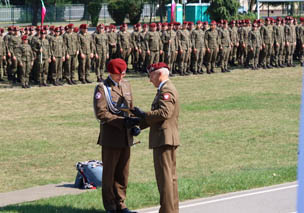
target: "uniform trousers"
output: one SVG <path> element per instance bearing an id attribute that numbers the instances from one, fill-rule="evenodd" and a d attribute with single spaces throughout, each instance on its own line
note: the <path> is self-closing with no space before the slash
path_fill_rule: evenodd
<path id="1" fill-rule="evenodd" d="M 176 152 L 177 146 L 172 146 L 166 145 L 157 148 L 153 148 L 153 156 L 155 172 L 156 179 L 158 188 L 160 195 L 160 208 L 159 213 L 178 213 L 179 211 L 178 185 L 177 181 L 176 164 Z"/>
<path id="2" fill-rule="evenodd" d="M 98 54 L 98 58 L 95 59 L 95 65 L 94 67 L 97 79 L 98 78 L 102 78 L 105 70 L 106 65 L 107 55 L 105 51 L 100 52 L 96 53 Z"/>
<path id="3" fill-rule="evenodd" d="M 91 63 L 90 54 L 83 54 L 86 56 L 83 58 L 79 57 L 80 61 L 79 59 L 79 80 L 83 80 L 88 79 L 90 71 L 91 65 Z"/>
<path id="4" fill-rule="evenodd" d="M 38 71 L 38 78 L 41 85 L 42 83 L 46 84 L 47 80 L 49 67 L 49 63 L 48 58 L 42 59 L 42 62 L 39 55 L 37 59 L 36 59 Z"/>
<path id="5" fill-rule="evenodd" d="M 263 65 L 270 65 L 270 62 L 272 50 L 272 44 L 265 44 L 265 46 L 262 50 L 262 61 L 261 61 Z"/>
<path id="6" fill-rule="evenodd" d="M 125 200 L 126 198 L 126 193 L 128 182 L 129 171 L 130 155 L 130 147 L 122 148 L 111 148 L 102 146 L 102 151 L 103 172 L 102 177 L 102 196 L 104 208 L 107 210 L 118 210 L 126 208 Z"/>
<path id="7" fill-rule="evenodd" d="M 274 59 L 275 65 L 282 65 L 284 63 L 283 56 L 283 44 L 281 43 L 278 45 L 280 46 L 274 45 Z"/>
<path id="8" fill-rule="evenodd" d="M 76 67 L 77 57 L 76 55 L 68 55 L 70 56 L 69 59 L 66 59 L 65 64 L 65 71 L 64 76 L 65 78 L 70 80 L 74 80 L 75 71 Z"/>
<path id="9" fill-rule="evenodd" d="M 165 63 L 168 64 L 168 65 L 170 69 L 170 73 L 173 74 L 175 70 L 175 63 L 177 55 L 176 50 L 171 50 L 173 49 L 169 50 L 171 51 L 165 52 Z"/>
<path id="10" fill-rule="evenodd" d="M 224 70 L 228 69 L 228 64 L 230 49 L 230 47 L 223 47 L 221 52 L 220 59 L 221 69 L 225 69 Z"/>
<path id="11" fill-rule="evenodd" d="M 4 61 L 3 56 L 0 56 L 0 80 L 3 79 L 4 75 Z"/>
<path id="12" fill-rule="evenodd" d="M 193 56 L 192 65 L 192 69 L 194 73 L 196 73 L 202 70 L 202 66 L 204 54 L 204 48 L 198 48 L 195 53 L 193 50 L 192 54 Z"/>
<path id="13" fill-rule="evenodd" d="M 62 57 L 56 57 L 56 59 L 55 57 L 56 61 L 53 61 L 52 64 L 52 80 L 55 81 L 59 81 L 57 80 L 62 79 L 62 66 L 63 62 L 62 61 Z"/>
<path id="14" fill-rule="evenodd" d="M 209 72 L 215 68 L 215 65 L 218 53 L 218 49 L 216 48 L 210 48 L 210 49 L 209 53 L 207 50 L 206 57 L 206 62 L 207 72 Z"/>
<path id="15" fill-rule="evenodd" d="M 20 75 L 21 79 L 21 84 L 24 86 L 29 85 L 29 77 L 32 67 L 31 61 L 22 61 L 22 67 L 20 67 L 21 77 Z"/>
<path id="16" fill-rule="evenodd" d="M 148 66 L 155 63 L 159 62 L 160 53 L 159 50 L 150 50 L 150 53 L 148 62 Z"/>
<path id="17" fill-rule="evenodd" d="M 252 68 L 257 68 L 259 60 L 260 49 L 261 48 L 257 46 L 253 46 L 252 49 L 251 51 L 250 49 L 250 55 L 249 53 L 250 61 L 249 63 L 254 67 Z"/>

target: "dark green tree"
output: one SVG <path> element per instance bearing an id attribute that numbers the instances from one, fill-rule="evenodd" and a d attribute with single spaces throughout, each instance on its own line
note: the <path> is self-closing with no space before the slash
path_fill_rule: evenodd
<path id="1" fill-rule="evenodd" d="M 207 9 L 206 14 L 210 15 L 210 18 L 213 20 L 220 21 L 218 20 L 224 19 L 228 20 L 230 16 L 236 16 L 238 9 L 240 5 L 238 0 L 213 0 L 211 3 L 209 8 Z"/>
<path id="2" fill-rule="evenodd" d="M 143 9 L 144 4 L 140 1 L 136 0 L 128 0 L 126 3 L 126 5 L 128 9 L 127 14 L 131 24 L 135 24 L 139 22 Z"/>
<path id="3" fill-rule="evenodd" d="M 110 15 L 117 25 L 124 23 L 124 21 L 127 15 L 127 9 L 128 11 L 127 5 L 125 0 L 110 0 L 108 4 L 108 10 Z"/>
<path id="4" fill-rule="evenodd" d="M 90 15 L 92 24 L 92 26 L 96 27 L 98 23 L 100 11 L 101 11 L 102 6 L 100 2 L 92 1 L 94 2 L 90 2 L 88 6 L 88 11 Z"/>

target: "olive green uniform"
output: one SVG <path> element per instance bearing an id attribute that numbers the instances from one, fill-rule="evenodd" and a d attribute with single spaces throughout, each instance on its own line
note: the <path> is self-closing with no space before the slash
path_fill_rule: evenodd
<path id="1" fill-rule="evenodd" d="M 63 35 L 63 39 L 66 47 L 66 56 L 69 55 L 69 59 L 67 56 L 64 65 L 64 70 L 63 77 L 69 82 L 74 81 L 75 77 L 75 73 L 77 61 L 77 54 L 79 50 L 79 44 L 76 33 L 70 32 L 72 33 L 66 33 Z"/>
<path id="2" fill-rule="evenodd" d="M 209 74 L 214 71 L 216 61 L 220 42 L 218 32 L 216 29 L 212 30 L 213 29 L 210 29 L 205 32 L 204 41 L 205 39 L 206 53 L 206 63 L 207 73 Z"/>
<path id="3" fill-rule="evenodd" d="M 99 81 L 103 79 L 103 75 L 105 71 L 107 58 L 109 55 L 109 50 L 108 37 L 106 33 L 102 32 L 98 33 L 99 32 L 95 32 L 92 36 L 95 47 L 96 53 L 98 56 L 99 57 L 95 59 L 95 66 L 94 66 L 96 77 L 97 77 L 97 81 Z"/>
<path id="4" fill-rule="evenodd" d="M 20 71 L 21 76 L 21 83 L 24 88 L 29 87 L 29 76 L 32 69 L 32 67 L 34 60 L 34 54 L 31 47 L 28 43 L 23 43 L 16 47 L 18 48 L 17 55 L 16 55 Z"/>

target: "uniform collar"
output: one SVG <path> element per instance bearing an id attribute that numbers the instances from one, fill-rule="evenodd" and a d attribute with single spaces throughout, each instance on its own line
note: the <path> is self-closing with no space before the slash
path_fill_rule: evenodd
<path id="1" fill-rule="evenodd" d="M 158 90 L 159 92 L 162 87 L 169 79 L 166 80 L 161 82 L 158 88 Z"/>
<path id="2" fill-rule="evenodd" d="M 110 75 L 109 76 L 108 78 L 112 81 L 115 86 L 119 86 L 119 84 L 112 79 Z"/>

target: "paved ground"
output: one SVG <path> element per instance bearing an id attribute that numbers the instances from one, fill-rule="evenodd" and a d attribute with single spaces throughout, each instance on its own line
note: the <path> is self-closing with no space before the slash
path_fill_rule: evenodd
<path id="1" fill-rule="evenodd" d="M 200 199 L 193 200 L 180 203 L 180 213 L 224 213 L 296 213 L 296 205 L 297 183 L 293 182 L 294 183 L 290 183 L 257 189 L 226 194 L 212 197 L 208 198 Z M 158 207 L 152 208 L 139 210 L 139 213 L 158 213 Z"/>
<path id="2" fill-rule="evenodd" d="M 187 201 L 180 203 L 180 213 L 226 213 L 296 213 L 296 203 L 297 183 L 295 182 L 284 184 L 239 192 L 229 193 L 212 197 Z M 0 207 L 8 205 L 31 201 L 51 197 L 69 194 L 78 194 L 88 191 L 73 188 L 73 184 L 65 183 L 61 184 L 52 184 L 44 186 L 40 186 L 28 189 L 5 193 L 0 193 Z M 158 207 L 143 209 L 137 211 L 140 213 L 158 213 Z"/>

